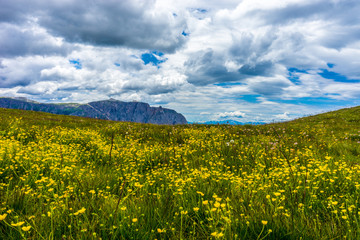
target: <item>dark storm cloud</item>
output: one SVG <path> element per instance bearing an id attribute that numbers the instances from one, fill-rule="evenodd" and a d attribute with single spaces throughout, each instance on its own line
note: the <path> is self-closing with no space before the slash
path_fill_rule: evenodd
<path id="1" fill-rule="evenodd" d="M 50 33 L 64 38 L 70 42 L 76 42 L 104 46 L 123 46 L 132 48 L 147 49 L 153 49 L 165 52 L 173 52 L 178 48 L 182 46 L 186 39 L 182 34 L 186 26 L 186 21 L 180 17 L 167 12 L 162 12 L 154 9 L 155 1 L 125 0 L 117 1 L 113 0 L 101 1 L 90 1 L 86 0 L 72 1 L 32 1 L 31 4 L 27 1 L 23 0 L 19 1 L 10 1 L 0 0 L 0 20 L 4 22 L 19 22 L 34 18 L 39 24 L 47 29 Z"/>
<path id="2" fill-rule="evenodd" d="M 358 12 L 359 12 L 359 5 L 357 0 L 335 1 L 322 0 L 318 1 L 309 2 L 288 4 L 288 5 L 284 7 L 274 8 L 270 10 L 268 9 L 260 9 L 254 10 L 247 12 L 247 16 L 256 17 L 263 20 L 264 23 L 268 25 L 278 25 L 289 24 L 289 22 L 297 20 L 302 20 L 306 21 L 317 20 L 325 19 L 334 22 L 339 22 L 346 24 L 346 25 L 358 23 L 357 21 L 360 19 Z"/>
<path id="3" fill-rule="evenodd" d="M 215 83 L 227 82 L 231 81 L 235 81 L 239 80 L 240 76 L 239 72 L 229 72 L 224 65 L 224 60 L 222 56 L 217 56 L 212 49 L 206 49 L 208 50 L 198 52 L 192 55 L 189 60 L 185 62 L 186 72 L 187 77 L 188 77 L 187 81 L 192 84 L 201 86 L 210 84 Z"/>
<path id="4" fill-rule="evenodd" d="M 184 63 L 187 70 L 186 74 L 188 78 L 187 81 L 192 84 L 201 86 L 216 83 L 221 83 L 239 81 L 255 76 L 271 76 L 274 65 L 270 60 L 261 60 L 261 54 L 256 55 L 256 52 L 261 52 L 264 54 L 270 45 L 266 46 L 261 44 L 257 49 L 251 48 L 250 44 L 246 43 L 240 47 L 230 47 L 230 56 L 226 57 L 223 53 L 215 53 L 214 50 L 210 49 L 198 52 L 192 55 L 189 60 Z M 234 71 L 230 71 L 225 65 L 227 60 L 231 60 L 235 62 L 239 65 L 238 69 Z"/>
<path id="5" fill-rule="evenodd" d="M 31 55 L 65 55 L 69 53 L 74 47 L 70 46 L 70 44 L 64 43 L 57 43 L 53 37 L 49 35 L 45 32 L 37 32 L 31 27 L 27 27 L 21 26 L 5 23 L 0 23 L 0 56 L 5 57 L 13 57 Z"/>
<path id="6" fill-rule="evenodd" d="M 37 6 L 37 1 L 16 0 L 12 1 L 6 0 L 0 0 L 0 22 L 20 22 L 26 20 L 27 16 L 29 12 L 33 11 L 33 8 Z"/>
<path id="7" fill-rule="evenodd" d="M 290 86 L 290 81 L 283 79 L 279 79 L 275 78 L 273 79 L 269 79 L 261 81 L 253 81 L 249 82 L 248 86 L 254 93 L 264 95 L 262 96 L 279 98 L 283 93 L 285 88 Z"/>

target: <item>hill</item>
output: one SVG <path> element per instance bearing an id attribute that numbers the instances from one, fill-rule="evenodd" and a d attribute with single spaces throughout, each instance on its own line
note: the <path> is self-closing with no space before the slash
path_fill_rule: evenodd
<path id="1" fill-rule="evenodd" d="M 38 111 L 66 115 L 79 116 L 102 119 L 118 121 L 124 121 L 159 124 L 167 124 L 171 125 L 178 124 L 186 124 L 187 122 L 184 116 L 173 110 L 160 107 L 150 107 L 149 104 L 140 102 L 124 102 L 112 99 L 108 100 L 86 103 L 88 104 L 76 104 L 70 103 L 66 104 L 48 104 L 40 103 L 23 98 L 0 98 L 0 108 L 7 108 L 16 109 Z"/>
<path id="2" fill-rule="evenodd" d="M 341 239 L 360 239 L 360 233 L 360 130 L 360 106 L 303 118 L 288 122 L 259 125 L 205 125 L 193 124 L 172 126 L 110 121 L 29 111 L 0 108 L 0 239 L 36 239 L 40 238 L 69 239 Z"/>

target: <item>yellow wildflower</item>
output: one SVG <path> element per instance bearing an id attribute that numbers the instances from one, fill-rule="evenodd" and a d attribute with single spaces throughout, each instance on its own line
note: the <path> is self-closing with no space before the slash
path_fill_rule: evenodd
<path id="1" fill-rule="evenodd" d="M 83 207 L 84 208 L 82 208 L 73 214 L 75 215 L 75 216 L 83 213 L 87 210 Z"/>
<path id="2" fill-rule="evenodd" d="M 21 230 L 25 231 L 25 232 L 30 230 L 31 228 L 31 226 L 27 226 L 26 228 L 25 226 L 21 228 L 23 229 Z"/>
<path id="3" fill-rule="evenodd" d="M 19 222 L 15 224 L 13 223 L 10 225 L 15 227 L 23 225 L 25 222 Z"/>
<path id="4" fill-rule="evenodd" d="M 6 213 L 2 215 L 0 215 L 0 221 L 4 220 L 6 218 L 7 214 Z"/>

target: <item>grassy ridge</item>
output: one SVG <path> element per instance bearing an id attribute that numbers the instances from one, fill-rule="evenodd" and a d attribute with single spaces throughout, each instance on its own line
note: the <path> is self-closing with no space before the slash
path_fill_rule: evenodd
<path id="1" fill-rule="evenodd" d="M 106 121 L 18 110 L 0 109 L 0 239 L 224 239 L 334 239 L 341 238 L 358 239 L 360 235 L 360 165 L 360 106 L 296 120 L 291 122 L 256 126 L 207 126 L 202 125 L 164 126 Z"/>

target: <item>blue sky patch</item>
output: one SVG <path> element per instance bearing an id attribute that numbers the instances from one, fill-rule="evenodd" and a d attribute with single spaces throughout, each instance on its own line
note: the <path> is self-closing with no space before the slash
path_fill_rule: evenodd
<path id="1" fill-rule="evenodd" d="M 242 99 L 248 102 L 253 103 L 259 102 L 258 97 L 261 97 L 261 95 L 244 95 L 243 94 Z"/>
<path id="2" fill-rule="evenodd" d="M 207 13 L 208 11 L 206 9 L 198 8 L 195 10 L 200 13 Z"/>
<path id="3" fill-rule="evenodd" d="M 330 68 L 332 68 L 336 65 L 332 63 L 331 63 L 327 63 L 327 66 Z"/>
<path id="4" fill-rule="evenodd" d="M 300 84 L 299 75 L 299 73 L 309 73 L 305 70 L 294 68 L 288 68 L 289 75 L 288 79 L 293 83 L 297 85 Z"/>
<path id="5" fill-rule="evenodd" d="M 326 79 L 330 79 L 335 81 L 336 82 L 360 82 L 360 80 L 353 80 L 349 79 L 344 75 L 335 72 L 329 71 L 326 69 L 319 69 L 322 71 L 319 73 L 317 73 L 321 76 Z"/>
<path id="6" fill-rule="evenodd" d="M 120 63 L 115 62 L 114 65 L 118 67 L 120 66 Z"/>
<path id="7" fill-rule="evenodd" d="M 316 106 L 321 107 L 319 106 L 324 106 L 324 110 L 328 108 L 330 106 L 345 106 L 352 103 L 351 101 L 335 99 L 328 98 L 326 97 L 301 97 L 303 98 L 291 99 L 287 99 L 289 100 L 283 99 L 277 100 L 274 102 L 281 103 L 289 104 L 302 105 L 309 105 Z M 337 95 L 335 94 L 328 94 L 329 97 L 332 95 Z"/>
<path id="8" fill-rule="evenodd" d="M 73 60 L 69 60 L 69 63 L 73 65 L 76 69 L 82 69 L 82 65 L 79 59 L 71 59 Z"/>
<path id="9" fill-rule="evenodd" d="M 166 61 L 168 59 L 164 58 L 166 59 L 160 58 L 165 55 L 161 52 L 156 51 L 152 51 L 152 52 L 142 54 L 141 57 L 141 58 L 146 66 L 148 64 L 150 63 L 155 66 L 157 66 L 162 63 Z"/>
<path id="10" fill-rule="evenodd" d="M 220 86 L 224 88 L 230 88 L 232 86 L 240 85 L 244 85 L 244 83 L 234 82 L 224 82 L 220 83 L 217 83 L 212 85 L 219 86 Z"/>
<path id="11" fill-rule="evenodd" d="M 190 33 L 186 33 L 184 30 L 182 33 L 183 36 L 188 36 L 189 34 Z"/>
<path id="12" fill-rule="evenodd" d="M 308 73 L 306 70 L 295 68 L 288 68 L 289 73 Z"/>

